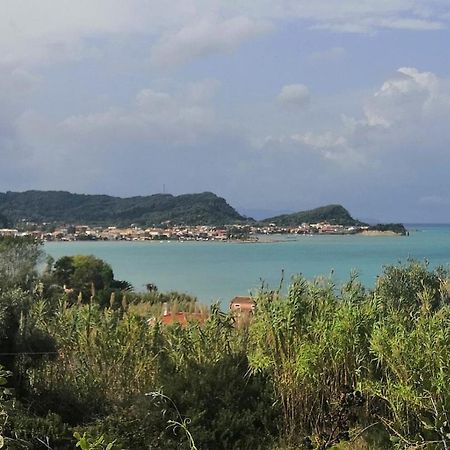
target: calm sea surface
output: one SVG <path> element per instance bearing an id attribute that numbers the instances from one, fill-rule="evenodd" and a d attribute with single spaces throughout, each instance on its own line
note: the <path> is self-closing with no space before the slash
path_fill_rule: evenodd
<path id="1" fill-rule="evenodd" d="M 277 241 L 268 243 L 171 242 L 58 242 L 45 244 L 45 251 L 56 259 L 64 255 L 91 254 L 103 259 L 111 265 L 117 279 L 129 280 L 137 290 L 145 290 L 145 284 L 150 282 L 156 284 L 160 291 L 176 290 L 191 293 L 204 302 L 210 303 L 218 300 L 225 304 L 236 295 L 245 295 L 261 286 L 261 280 L 275 287 L 279 285 L 283 269 L 287 281 L 292 275 L 301 273 L 308 278 L 332 273 L 338 283 L 346 280 L 352 270 L 356 270 L 366 286 L 372 287 L 377 275 L 381 273 L 384 265 L 405 261 L 410 257 L 422 260 L 427 259 L 432 266 L 450 264 L 450 225 L 409 225 L 410 237 L 366 236 L 301 236 L 290 239 L 280 235 Z"/>

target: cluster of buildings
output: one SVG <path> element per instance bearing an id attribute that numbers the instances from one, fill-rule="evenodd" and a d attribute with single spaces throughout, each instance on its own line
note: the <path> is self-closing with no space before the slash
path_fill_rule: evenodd
<path id="1" fill-rule="evenodd" d="M 192 312 L 176 311 L 171 311 L 166 303 L 165 303 L 161 316 L 157 319 L 153 317 L 146 322 L 151 326 L 154 326 L 158 320 L 163 325 L 169 325 L 178 324 L 183 327 L 187 326 L 190 322 L 196 322 L 203 324 L 208 319 L 209 315 L 207 311 L 196 311 Z M 256 306 L 256 304 L 253 298 L 249 296 L 237 296 L 231 300 L 229 308 L 235 324 L 237 326 L 244 326 L 249 323 L 254 313 Z"/>
<path id="2" fill-rule="evenodd" d="M 34 226 L 32 230 L 0 229 L 0 236 L 33 236 L 38 239 L 46 241 L 86 241 L 90 240 L 94 241 L 98 240 L 113 241 L 139 241 L 162 240 L 215 240 L 224 241 L 230 238 L 228 229 L 215 227 L 203 226 L 192 226 L 156 227 L 144 228 L 136 226 L 124 227 L 118 227 L 114 226 L 102 227 L 83 225 L 59 226 L 49 231 L 47 224 L 40 226 Z"/>
<path id="3" fill-rule="evenodd" d="M 76 241 L 80 240 L 133 241 L 168 240 L 187 241 L 220 241 L 237 240 L 258 241 L 258 236 L 276 234 L 353 234 L 367 230 L 367 226 L 346 226 L 320 222 L 321 223 L 309 224 L 305 223 L 298 226 L 284 227 L 273 224 L 243 225 L 233 225 L 218 227 L 202 225 L 196 226 L 173 226 L 169 223 L 159 227 L 151 227 L 145 228 L 133 225 L 126 227 L 109 226 L 105 227 L 82 225 L 59 226 L 55 227 L 48 224 L 28 224 L 23 230 L 13 229 L 0 229 L 0 236 L 32 236 L 43 241 Z"/>
<path id="4" fill-rule="evenodd" d="M 309 234 L 355 234 L 367 230 L 370 226 L 346 226 L 338 224 L 332 224 L 328 222 L 319 222 L 314 224 L 305 223 L 295 226 L 279 226 L 273 223 L 267 225 L 251 227 L 252 233 L 257 234 Z"/>

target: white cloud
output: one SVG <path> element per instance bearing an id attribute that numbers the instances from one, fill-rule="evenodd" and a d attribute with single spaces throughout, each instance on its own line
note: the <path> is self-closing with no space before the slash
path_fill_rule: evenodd
<path id="1" fill-rule="evenodd" d="M 396 123 L 415 121 L 417 123 L 428 114 L 433 114 L 442 99 L 441 95 L 448 98 L 448 93 L 443 92 L 443 84 L 432 72 L 420 72 L 415 68 L 405 68 L 398 69 L 396 76 L 384 82 L 380 89 L 369 99 L 365 107 L 365 114 L 368 125 L 373 126 L 379 125 L 387 127 L 391 126 Z"/>
<path id="2" fill-rule="evenodd" d="M 129 36 L 138 34 L 157 44 L 152 48 L 152 60 L 159 65 L 176 65 L 207 55 L 232 51 L 242 43 L 258 36 L 284 21 L 301 21 L 307 26 L 345 32 L 373 32 L 379 29 L 401 29 L 423 31 L 447 28 L 450 15 L 450 6 L 447 0 L 437 0 L 427 3 L 426 7 L 420 6 L 416 0 L 279 0 L 252 2 L 245 0 L 176 0 L 168 2 L 157 0 L 38 0 L 2 0 L 2 13 L 0 17 L 0 63 L 38 64 L 84 58 L 95 53 L 95 38 L 107 39 L 116 35 Z"/>
<path id="3" fill-rule="evenodd" d="M 97 0 L 93 1 L 85 0 L 74 2 L 70 0 L 41 0 L 37 2 L 26 0 L 3 0 L 0 21 L 0 61 L 12 63 L 39 63 L 80 56 L 84 50 L 81 39 L 100 34 L 111 33 L 129 30 L 136 22 L 129 7 L 115 0 Z"/>
<path id="4" fill-rule="evenodd" d="M 334 129 L 317 132 L 294 132 L 277 137 L 271 136 L 261 139 L 254 139 L 255 146 L 269 151 L 275 147 L 279 150 L 294 152 L 314 151 L 324 160 L 332 162 L 349 169 L 362 169 L 370 171 L 385 165 L 390 168 L 391 163 L 389 159 L 405 158 L 403 167 L 406 168 L 420 160 L 428 164 L 443 157 L 450 145 L 450 80 L 442 79 L 430 72 L 422 72 L 415 68 L 402 67 L 398 69 L 395 74 L 384 82 L 379 89 L 367 98 L 362 108 L 362 118 L 354 118 L 343 116 Z"/>
<path id="5" fill-rule="evenodd" d="M 310 97 L 309 89 L 305 85 L 301 84 L 291 84 L 283 86 L 280 92 L 277 97 L 278 101 L 284 105 L 289 105 L 302 106 L 306 105 L 309 101 Z"/>
<path id="6" fill-rule="evenodd" d="M 128 107 L 112 107 L 104 111 L 89 114 L 72 116 L 63 120 L 58 126 L 63 135 L 96 142 L 107 142 L 111 141 L 127 143 L 134 142 L 163 143 L 169 146 L 191 143 L 217 130 L 216 118 L 212 102 L 214 94 L 219 85 L 216 80 L 208 79 L 188 84 L 184 90 L 177 94 L 157 91 L 150 88 L 142 89 Z"/>
<path id="7" fill-rule="evenodd" d="M 436 20 L 429 20 L 413 18 L 396 18 L 392 19 L 383 19 L 378 22 L 381 28 L 396 29 L 409 30 L 422 31 L 430 31 L 443 29 L 446 27 L 444 23 L 440 21 Z"/>
<path id="8" fill-rule="evenodd" d="M 1 106 L 0 113 L 6 109 L 8 109 L 7 106 L 18 105 L 23 106 L 23 101 L 29 97 L 39 84 L 40 78 L 31 72 L 19 66 L 0 64 L 0 102 Z"/>
<path id="9" fill-rule="evenodd" d="M 374 160 L 383 160 L 389 165 L 388 158 L 401 158 L 406 166 L 415 165 L 415 170 L 420 170 L 420 164 L 428 165 L 443 159 L 448 153 L 447 149 L 450 144 L 450 130 L 448 126 L 450 122 L 450 80 L 442 79 L 430 72 L 421 72 L 415 68 L 400 68 L 394 76 L 384 82 L 379 90 L 366 100 L 363 119 L 344 122 L 347 139 L 350 145 L 367 159 Z"/>
<path id="10" fill-rule="evenodd" d="M 28 150 L 27 146 L 21 139 L 20 134 L 17 130 L 17 122 L 27 104 L 30 96 L 34 92 L 40 81 L 38 77 L 23 68 L 12 65 L 0 65 L 0 159 L 2 162 L 0 166 L 7 167 L 15 167 L 19 162 L 22 162 Z M 3 178 L 9 178 L 8 174 L 4 174 L 0 173 Z"/>
<path id="11" fill-rule="evenodd" d="M 434 31 L 443 29 L 447 27 L 446 23 L 440 21 L 430 20 L 425 20 L 413 18 L 403 18 L 400 16 L 395 18 L 383 17 L 374 18 L 369 16 L 355 17 L 350 16 L 344 20 L 338 19 L 331 21 L 317 21 L 311 28 L 318 29 L 327 30 L 335 32 L 365 34 L 372 33 L 378 30 L 384 29 L 412 30 L 417 31 Z"/>
<path id="12" fill-rule="evenodd" d="M 253 142 L 257 147 L 265 152 L 274 150 L 278 153 L 282 152 L 292 154 L 299 154 L 310 153 L 315 155 L 321 160 L 338 166 L 345 169 L 356 170 L 366 169 L 372 163 L 366 159 L 365 155 L 360 153 L 348 142 L 347 137 L 333 132 L 328 131 L 323 133 L 316 133 L 308 132 L 276 137 L 269 136 L 258 142 Z"/>
<path id="13" fill-rule="evenodd" d="M 449 7 L 448 3 L 444 0 L 433 2 L 426 11 L 422 8 L 418 8 L 416 0 L 390 0 L 384 1 L 370 0 L 366 1 L 352 0 L 324 0 L 312 2 L 305 0 L 291 0 L 285 3 L 286 9 L 292 17 L 310 21 L 313 28 L 317 28 L 340 32 L 368 33 L 381 29 L 405 29 L 422 31 L 439 29 L 446 26 L 442 18 L 443 9 L 448 11 Z"/>
<path id="14" fill-rule="evenodd" d="M 165 33 L 152 49 L 151 59 L 154 64 L 160 66 L 174 66 L 188 62 L 196 58 L 218 53 L 229 52 L 235 49 L 243 42 L 267 32 L 272 27 L 266 22 L 253 20 L 243 16 L 239 16 L 224 20 L 219 20 L 218 18 L 206 17 L 202 18 L 194 23 L 185 26 L 175 32 Z"/>
<path id="15" fill-rule="evenodd" d="M 214 174 L 207 167 L 214 164 L 217 159 L 213 156 L 229 137 L 216 117 L 214 107 L 214 93 L 218 87 L 216 80 L 209 79 L 187 84 L 175 93 L 148 88 L 140 90 L 127 106 L 117 106 L 91 113 L 74 115 L 58 120 L 41 112 L 28 111 L 8 120 L 8 135 L 2 132 L 0 120 L 0 156 L 7 158 L 6 163 L 0 166 L 0 178 L 3 188 L 11 189 L 48 188 L 62 188 L 84 192 L 107 192 L 113 186 L 118 186 L 122 196 L 126 193 L 143 194 L 143 189 L 156 192 L 163 181 L 175 186 L 194 177 L 200 186 L 202 178 L 219 180 L 225 169 L 215 170 Z M 17 182 L 13 182 L 9 174 L 22 174 Z M 200 166 L 205 169 L 205 176 L 194 173 Z M 198 189 L 213 189 L 206 185 Z M 218 166 L 224 161 L 217 158 Z M 178 177 L 180 181 L 174 181 L 171 177 Z M 77 176 L 67 177 L 68 172 Z"/>

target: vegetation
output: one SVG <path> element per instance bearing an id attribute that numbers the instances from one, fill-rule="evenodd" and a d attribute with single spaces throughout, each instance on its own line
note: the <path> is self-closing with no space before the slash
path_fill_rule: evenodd
<path id="1" fill-rule="evenodd" d="M 30 240 L 1 239 L 0 254 L 15 255 L 11 271 L 3 256 L 0 274 L 0 448 L 17 449 L 218 449 L 264 449 L 268 450 L 311 449 L 322 450 L 449 449 L 450 436 L 450 271 L 444 268 L 430 269 L 426 264 L 415 261 L 386 267 L 372 290 L 366 290 L 354 275 L 340 288 L 327 277 L 308 281 L 299 276 L 293 279 L 286 294 L 263 286 L 255 297 L 256 307 L 253 317 L 245 326 L 235 326 L 234 317 L 213 306 L 206 321 L 165 326 L 158 320 L 164 308 L 195 312 L 200 309 L 194 298 L 174 293 L 161 293 L 154 287 L 144 294 L 113 288 L 114 276 L 107 264 L 93 257 L 73 257 L 49 262 L 43 274 L 37 274 L 35 263 L 39 261 L 40 245 Z M 71 288 L 83 293 L 81 301 L 74 301 L 61 285 Z"/>
<path id="2" fill-rule="evenodd" d="M 407 232 L 403 224 L 396 223 L 384 224 L 379 224 L 370 226 L 352 217 L 348 211 L 342 205 L 329 205 L 309 210 L 291 214 L 287 214 L 265 219 L 264 222 L 269 223 L 273 223 L 278 226 L 298 226 L 304 223 L 312 223 L 327 222 L 331 224 L 337 224 L 345 226 L 368 226 L 370 231 L 379 231 L 383 232 L 390 231 L 402 235 L 406 235 Z"/>
<path id="3" fill-rule="evenodd" d="M 46 231 L 53 231 L 56 224 L 74 224 L 127 226 L 131 224 L 147 226 L 155 225 L 164 226 L 168 224 L 203 225 L 220 226 L 225 225 L 250 224 L 255 223 L 253 219 L 242 216 L 223 199 L 210 192 L 175 196 L 168 194 L 160 194 L 127 198 L 121 198 L 102 195 L 83 195 L 60 191 L 27 191 L 22 193 L 16 192 L 0 193 L 0 228 L 20 222 L 22 228 L 29 230 L 34 229 L 26 222 L 47 223 Z M 310 210 L 264 219 L 262 223 L 274 223 L 278 226 L 296 226 L 306 223 L 327 222 L 347 226 L 361 226 L 365 224 L 353 218 L 342 205 L 328 205 Z M 399 234 L 407 234 L 403 224 L 379 224 L 369 228 L 376 231 L 393 231 Z M 238 239 L 248 238 L 249 227 L 231 227 L 228 236 Z M 89 235 L 78 239 L 93 239 Z"/>
<path id="4" fill-rule="evenodd" d="M 7 217 L 13 222 L 24 220 L 40 223 L 45 222 L 109 225 L 128 225 L 132 223 L 144 225 L 162 224 L 167 221 L 189 225 L 219 225 L 243 222 L 247 219 L 237 213 L 225 200 L 212 193 L 208 192 L 175 196 L 168 194 L 160 194 L 127 198 L 121 198 L 102 195 L 83 195 L 60 191 L 28 191 L 23 193 L 15 192 L 0 193 L 0 213 Z"/>
<path id="5" fill-rule="evenodd" d="M 9 221 L 5 215 L 1 214 L 0 215 L 0 228 L 6 228 L 10 226 Z"/>
<path id="6" fill-rule="evenodd" d="M 11 237 L 2 237 L 0 240 L 0 289 L 19 287 L 23 289 L 31 289 L 35 284 L 37 277 L 37 272 L 36 268 L 38 263 L 42 257 L 42 252 L 40 248 L 40 244 L 36 242 L 31 238 L 25 238 L 19 239 Z"/>
<path id="7" fill-rule="evenodd" d="M 295 226 L 300 225 L 303 223 L 311 223 L 328 222 L 332 224 L 338 224 L 346 226 L 363 225 L 361 222 L 353 218 L 347 210 L 342 205 L 329 205 L 309 210 L 290 214 L 286 214 L 266 219 L 263 221 L 269 223 L 273 223 L 279 226 Z"/>
<path id="8" fill-rule="evenodd" d="M 369 230 L 374 231 L 379 231 L 383 232 L 387 231 L 391 231 L 400 235 L 406 235 L 407 231 L 403 224 L 399 223 L 390 223 L 388 224 L 380 224 L 374 225 L 369 227 Z"/>

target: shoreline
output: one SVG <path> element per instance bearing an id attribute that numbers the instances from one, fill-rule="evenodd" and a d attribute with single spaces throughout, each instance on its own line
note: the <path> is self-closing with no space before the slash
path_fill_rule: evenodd
<path id="1" fill-rule="evenodd" d="M 377 230 L 365 230 L 359 233 L 361 235 L 370 237 L 381 236 L 389 236 L 393 237 L 402 236 L 401 234 L 390 230 L 383 231 Z"/>
<path id="2" fill-rule="evenodd" d="M 179 244 L 188 243 L 206 243 L 229 244 L 257 244 L 293 242 L 300 241 L 305 238 L 328 237 L 343 237 L 354 236 L 377 237 L 401 237 L 404 235 L 389 230 L 385 231 L 375 230 L 365 230 L 357 233 L 322 233 L 300 234 L 275 234 L 266 235 L 264 234 L 255 236 L 255 239 L 230 239 L 226 240 L 214 239 L 166 239 L 162 240 L 154 239 L 75 239 L 68 239 L 42 240 L 45 244 L 58 243 L 118 243 L 131 243 L 162 244 L 166 244 L 175 243 Z"/>

